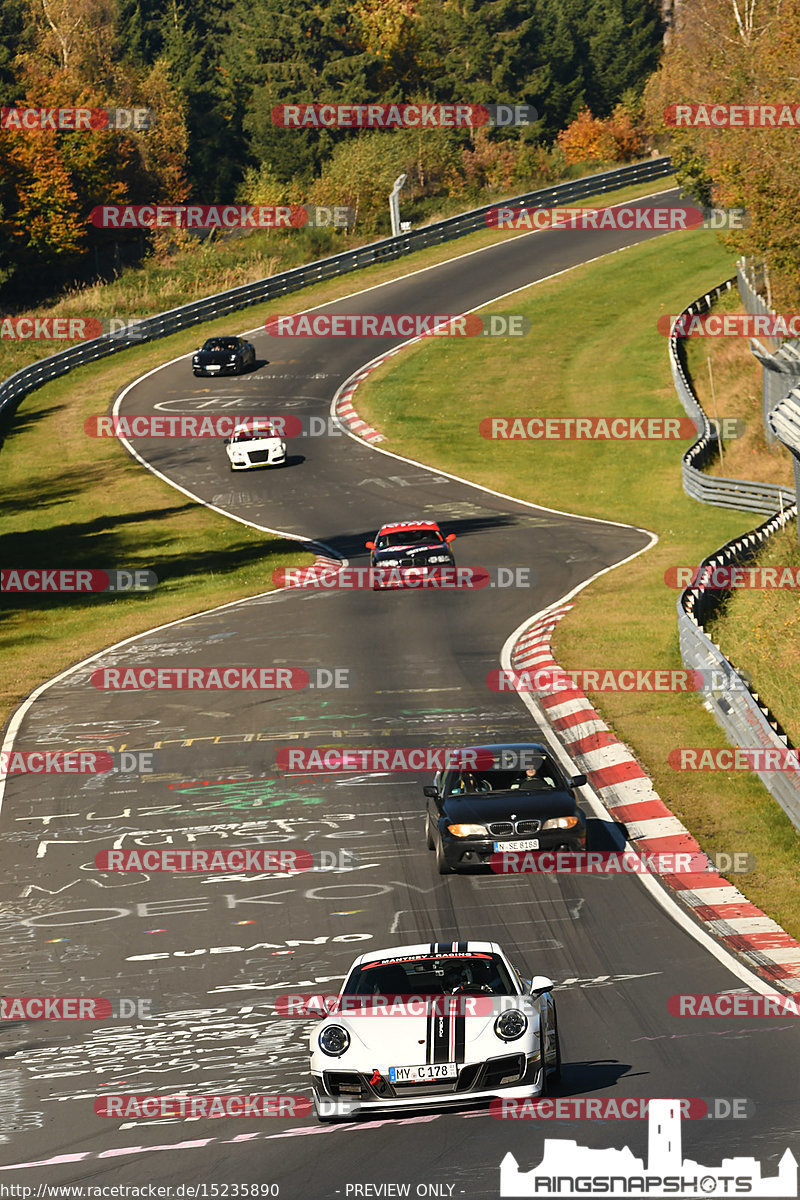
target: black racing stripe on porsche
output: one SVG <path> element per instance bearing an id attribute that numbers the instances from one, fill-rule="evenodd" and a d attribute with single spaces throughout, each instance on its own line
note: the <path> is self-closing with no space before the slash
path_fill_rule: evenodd
<path id="1" fill-rule="evenodd" d="M 452 1061 L 459 1063 L 463 1063 L 465 1058 L 465 1049 L 466 1017 L 464 1012 L 463 997 L 458 997 L 459 1002 L 457 1010 L 457 1015 L 452 1018 L 454 1025 L 454 1053 Z"/>
<path id="2" fill-rule="evenodd" d="M 432 1005 L 433 1010 L 428 1019 L 428 1027 L 426 1051 L 426 1060 L 428 1064 L 449 1062 L 451 1017 L 443 1009 L 442 1005 Z"/>
<path id="3" fill-rule="evenodd" d="M 457 944 L 457 949 L 459 953 L 467 953 L 468 942 L 464 941 L 459 941 Z"/>

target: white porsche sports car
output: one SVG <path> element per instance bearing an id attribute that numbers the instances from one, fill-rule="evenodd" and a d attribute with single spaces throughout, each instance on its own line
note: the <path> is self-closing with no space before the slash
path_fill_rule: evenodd
<path id="1" fill-rule="evenodd" d="M 548 1081 L 560 1077 L 560 1051 L 555 1003 L 550 992 L 552 981 L 542 976 L 523 980 L 496 942 L 461 941 L 419 944 L 369 952 L 356 959 L 328 1016 L 316 1025 L 310 1037 L 310 1065 L 316 1116 L 326 1122 L 380 1110 L 440 1107 L 498 1097 L 521 1100 L 545 1094 Z"/>
<path id="2" fill-rule="evenodd" d="M 225 446 L 231 470 L 243 470 L 271 465 L 283 465 L 286 461 L 286 444 L 270 426 L 262 430 L 239 429 L 230 437 L 225 439 Z"/>

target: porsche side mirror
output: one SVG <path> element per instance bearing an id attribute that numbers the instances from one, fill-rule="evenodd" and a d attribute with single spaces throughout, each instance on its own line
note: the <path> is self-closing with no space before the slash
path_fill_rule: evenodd
<path id="1" fill-rule="evenodd" d="M 552 980 L 544 976 L 536 976 L 530 981 L 529 990 L 531 995 L 538 995 L 553 988 L 554 984 Z"/>
<path id="2" fill-rule="evenodd" d="M 376 542 L 371 541 L 367 541 L 365 544 L 366 548 L 370 550 L 374 550 L 376 548 L 375 543 Z"/>

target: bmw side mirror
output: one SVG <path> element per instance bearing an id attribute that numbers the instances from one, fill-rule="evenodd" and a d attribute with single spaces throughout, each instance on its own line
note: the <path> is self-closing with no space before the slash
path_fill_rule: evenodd
<path id="1" fill-rule="evenodd" d="M 453 533 L 449 533 L 451 534 L 446 535 L 445 540 L 448 544 L 455 540 L 457 535 Z"/>
<path id="2" fill-rule="evenodd" d="M 570 786 L 574 788 L 583 786 L 587 784 L 587 776 L 582 773 L 572 777 L 570 781 Z"/>
<path id="3" fill-rule="evenodd" d="M 432 785 L 427 785 L 423 787 L 423 793 L 427 798 L 432 799 L 437 799 L 439 795 L 438 791 L 436 787 Z"/>
<path id="4" fill-rule="evenodd" d="M 536 976 L 530 981 L 529 990 L 531 995 L 538 995 L 553 988 L 554 984 L 552 980 L 544 976 Z"/>
<path id="5" fill-rule="evenodd" d="M 374 550 L 375 548 L 375 542 L 373 541 L 367 541 L 365 544 L 366 548 L 370 550 Z"/>

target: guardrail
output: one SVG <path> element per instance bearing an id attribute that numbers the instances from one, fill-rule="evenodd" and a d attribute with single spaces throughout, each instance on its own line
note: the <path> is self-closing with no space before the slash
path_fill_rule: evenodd
<path id="1" fill-rule="evenodd" d="M 704 694 L 715 718 L 733 745 L 784 750 L 790 745 L 789 739 L 767 706 L 706 633 L 702 625 L 719 604 L 722 592 L 690 587 L 681 594 L 677 605 L 680 648 L 683 663 L 687 668 L 716 673 L 715 681 L 720 686 L 705 689 Z M 793 504 L 748 533 L 728 543 L 703 561 L 702 566 L 718 567 L 744 563 L 754 558 L 759 548 L 770 536 L 797 516 L 797 507 Z M 800 831 L 800 773 L 796 770 L 756 771 L 770 793 L 778 802 L 795 826 Z"/>
<path id="2" fill-rule="evenodd" d="M 718 435 L 698 401 L 683 367 L 681 339 L 670 337 L 670 361 L 676 388 L 687 413 L 703 431 L 698 441 L 682 456 L 683 490 L 701 502 L 775 514 L 752 531 L 735 538 L 703 560 L 701 567 L 740 565 L 754 558 L 761 544 L 798 515 L 793 492 L 780 486 L 704 475 L 698 468 L 716 456 Z M 780 750 L 790 745 L 787 737 L 772 713 L 705 631 L 704 625 L 727 593 L 692 586 L 682 592 L 677 603 L 678 630 L 682 661 L 687 668 L 716 673 L 710 677 L 718 684 L 703 691 L 712 712 L 728 738 L 735 745 Z M 796 827 L 800 830 L 800 771 L 757 771 L 759 777 Z M 684 312 L 706 312 L 713 301 L 738 281 L 731 278 L 700 298 Z"/>
<path id="3" fill-rule="evenodd" d="M 671 172 L 671 158 L 660 157 L 519 195 L 503 201 L 498 201 L 421 228 L 331 256 L 253 283 L 234 288 L 145 319 L 137 324 L 133 332 L 106 334 L 46 358 L 13 374 L 0 384 L 0 414 L 10 411 L 30 392 L 73 369 L 135 345 L 169 335 L 188 327 L 301 289 L 325 280 L 458 238 L 485 227 L 485 214 L 500 205 L 544 205 L 568 202 L 614 190 L 620 187 L 663 177 Z"/>
<path id="4" fill-rule="evenodd" d="M 796 501 L 793 490 L 784 486 L 712 475 L 702 469 L 717 458 L 719 453 L 719 433 L 712 425 L 694 393 L 686 372 L 681 338 L 673 334 L 669 337 L 669 358 L 674 384 L 686 413 L 698 427 L 699 437 L 683 455 L 681 468 L 684 491 L 698 502 L 766 514 L 772 514 L 783 505 L 791 505 Z M 735 277 L 719 285 L 684 309 L 682 314 L 693 315 L 707 312 L 714 301 L 738 281 Z"/>

